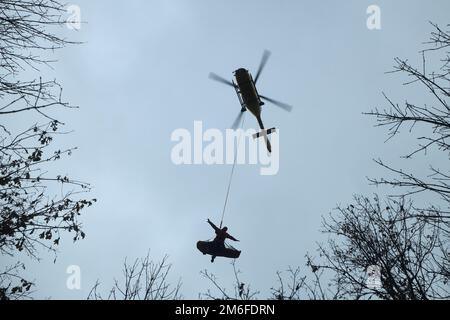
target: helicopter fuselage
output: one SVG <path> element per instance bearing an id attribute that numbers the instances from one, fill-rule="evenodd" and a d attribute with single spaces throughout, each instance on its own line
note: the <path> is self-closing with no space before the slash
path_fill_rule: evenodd
<path id="1" fill-rule="evenodd" d="M 262 102 L 257 91 L 254 81 L 249 71 L 243 68 L 240 68 L 234 72 L 236 83 L 233 82 L 239 99 L 241 103 L 241 106 L 249 111 L 259 120 L 261 113 L 261 106 L 265 104 Z"/>

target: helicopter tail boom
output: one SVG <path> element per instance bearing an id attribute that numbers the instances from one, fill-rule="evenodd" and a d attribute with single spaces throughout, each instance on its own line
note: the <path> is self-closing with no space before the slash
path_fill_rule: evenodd
<path id="1" fill-rule="evenodd" d="M 257 120 L 261 130 L 260 132 L 253 135 L 253 139 L 254 137 L 255 139 L 261 136 L 264 138 L 267 148 L 268 152 L 271 153 L 271 145 L 270 141 L 267 136 L 268 134 L 272 133 L 275 129 L 276 128 L 266 129 L 265 130 L 261 117 L 258 115 L 256 115 Z"/>

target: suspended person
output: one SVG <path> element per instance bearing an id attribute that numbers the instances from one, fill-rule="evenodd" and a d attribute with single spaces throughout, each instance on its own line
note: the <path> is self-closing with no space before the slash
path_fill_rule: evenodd
<path id="1" fill-rule="evenodd" d="M 212 263 L 217 256 L 221 256 L 231 258 L 238 258 L 241 252 L 241 251 L 237 250 L 233 248 L 225 248 L 225 240 L 228 239 L 235 241 L 239 241 L 227 232 L 228 228 L 226 227 L 220 228 L 218 227 L 208 219 L 207 221 L 215 231 L 216 236 L 213 241 L 208 242 L 202 241 L 197 242 L 197 248 L 204 254 L 210 254 Z"/>
<path id="2" fill-rule="evenodd" d="M 209 218 L 207 221 L 215 231 L 216 236 L 212 242 L 216 247 L 218 251 L 226 249 L 225 246 L 225 240 L 228 239 L 239 242 L 239 240 L 238 240 L 229 234 L 227 232 L 228 228 L 226 226 L 221 229 L 219 228 L 213 223 L 212 223 Z M 212 254 L 211 262 L 214 262 L 214 260 L 216 256 Z"/>

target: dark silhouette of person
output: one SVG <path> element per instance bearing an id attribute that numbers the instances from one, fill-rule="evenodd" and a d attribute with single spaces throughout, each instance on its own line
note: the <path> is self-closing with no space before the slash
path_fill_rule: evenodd
<path id="1" fill-rule="evenodd" d="M 227 232 L 228 228 L 226 226 L 221 229 L 218 227 L 208 219 L 207 221 L 215 231 L 216 236 L 212 242 L 215 247 L 216 250 L 220 250 L 225 249 L 225 240 L 228 239 L 235 241 L 240 241 L 235 238 L 229 234 Z M 214 262 L 216 255 L 212 255 L 211 262 Z"/>

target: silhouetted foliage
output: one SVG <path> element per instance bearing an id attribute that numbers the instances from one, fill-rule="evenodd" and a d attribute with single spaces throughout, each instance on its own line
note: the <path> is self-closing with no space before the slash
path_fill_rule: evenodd
<path id="1" fill-rule="evenodd" d="M 26 267 L 21 263 L 16 263 L 15 265 L 9 266 L 4 269 L 0 274 L 0 300 L 12 300 L 29 298 L 31 293 L 31 288 L 33 284 L 20 276 L 20 271 Z"/>
<path id="2" fill-rule="evenodd" d="M 44 81 L 40 79 L 25 80 L 25 71 L 31 74 L 39 72 L 39 67 L 51 63 L 46 54 L 71 43 L 56 35 L 54 28 L 63 26 L 65 22 L 62 16 L 65 12 L 64 5 L 55 0 L 6 0 L 0 2 L 0 84 L 0 95 L 1 99 L 0 114 L 2 124 L 0 126 L 0 253 L 12 256 L 15 252 L 22 251 L 37 259 L 37 247 L 43 247 L 55 251 L 61 239 L 61 231 L 66 231 L 73 234 L 73 239 L 77 240 L 85 237 L 79 218 L 82 209 L 93 204 L 93 200 L 80 199 L 78 194 L 89 190 L 89 184 L 68 178 L 65 174 L 50 174 L 51 163 L 71 153 L 75 148 L 62 149 L 51 149 L 51 143 L 56 137 L 65 133 L 60 128 L 64 124 L 50 115 L 51 110 L 57 108 L 74 108 L 61 99 L 62 87 L 55 81 Z M 35 111 L 39 121 L 45 119 L 44 123 L 31 124 L 25 129 L 7 125 L 11 118 Z M 12 288 L 7 291 L 2 287 L 4 295 L 17 296 Z M 3 273 L 4 278 L 11 273 Z"/>
<path id="3" fill-rule="evenodd" d="M 123 267 L 123 281 L 114 280 L 114 285 L 105 296 L 99 293 L 100 282 L 98 281 L 91 290 L 87 299 L 100 300 L 169 300 L 180 299 L 179 291 L 181 287 L 180 281 L 174 286 L 170 285 L 168 281 L 168 276 L 170 272 L 172 265 L 167 262 L 168 257 L 164 256 L 162 260 L 158 262 L 151 261 L 149 253 L 144 259 L 137 259 L 131 264 L 127 263 L 126 258 Z"/>

